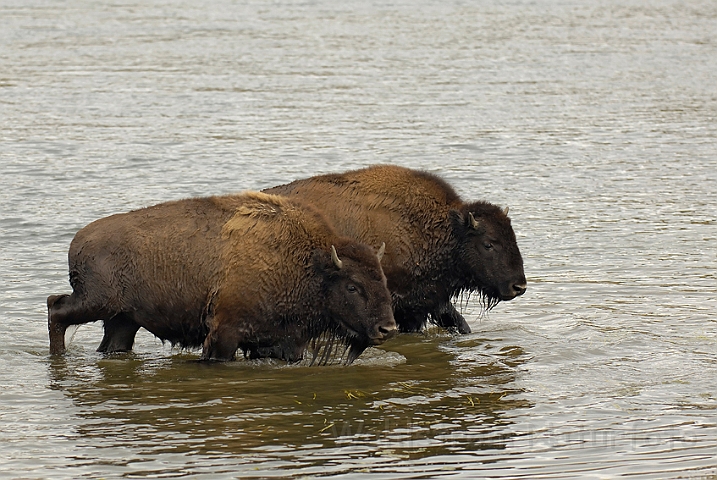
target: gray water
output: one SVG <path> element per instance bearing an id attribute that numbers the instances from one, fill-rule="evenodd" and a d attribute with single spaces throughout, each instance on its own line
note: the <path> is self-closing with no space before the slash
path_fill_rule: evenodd
<path id="1" fill-rule="evenodd" d="M 315 476 L 549 478 L 717 478 L 717 86 L 717 4 L 711 1 L 396 1 L 221 1 L 65 2 L 0 0 L 0 476 L 11 478 L 130 478 Z M 456 337 L 432 327 L 422 334 L 404 335 L 366 353 L 352 366 L 311 367 L 266 361 L 205 365 L 197 363 L 198 352 L 174 350 L 142 330 L 132 354 L 105 356 L 94 353 L 102 334 L 99 323 L 79 328 L 63 358 L 49 357 L 45 301 L 48 294 L 68 293 L 66 253 L 75 231 L 96 218 L 168 200 L 263 188 L 311 175 L 377 164 L 391 163 L 438 172 L 466 198 L 509 206 L 528 277 L 527 295 L 483 313 L 476 299 L 456 299 L 474 333 Z"/>

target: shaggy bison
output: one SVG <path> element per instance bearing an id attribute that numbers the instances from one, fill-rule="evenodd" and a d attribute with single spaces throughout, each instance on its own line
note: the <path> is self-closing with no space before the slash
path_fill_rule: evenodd
<path id="1" fill-rule="evenodd" d="M 368 346 L 382 343 L 396 331 L 389 292 L 378 254 L 368 246 L 335 234 L 320 213 L 296 200 L 258 193 L 180 200 L 100 219 L 78 231 L 69 249 L 69 273 L 73 294 L 50 296 L 47 301 L 50 350 L 54 355 L 65 351 L 64 336 L 67 326 L 104 319 L 104 337 L 97 351 L 110 352 L 131 350 L 137 330 L 142 326 L 159 338 L 184 347 L 203 347 L 202 360 L 233 360 L 238 348 L 249 358 L 270 356 L 293 362 L 301 359 L 307 346 L 314 345 L 314 361 L 323 341 L 329 350 L 339 341 L 347 346 L 349 364 Z"/>
<path id="2" fill-rule="evenodd" d="M 339 233 L 368 244 L 376 244 L 380 239 L 387 244 L 382 264 L 392 296 L 395 319 L 401 331 L 419 331 L 428 319 L 440 326 L 468 334 L 471 328 L 451 303 L 452 298 L 464 292 L 478 292 L 485 307 L 489 310 L 502 300 L 510 300 L 525 293 L 526 285 L 522 259 L 507 211 L 492 204 L 480 201 L 465 203 L 450 186 L 434 174 L 388 165 L 371 167 L 341 174 L 329 174 L 301 180 L 265 190 L 265 192 L 305 200 L 318 207 Z"/>

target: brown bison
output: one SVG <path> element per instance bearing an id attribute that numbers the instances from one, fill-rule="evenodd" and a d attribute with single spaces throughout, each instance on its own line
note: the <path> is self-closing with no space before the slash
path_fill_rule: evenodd
<path id="1" fill-rule="evenodd" d="M 100 219 L 78 231 L 69 249 L 70 295 L 52 295 L 47 300 L 51 354 L 65 352 L 64 335 L 68 326 L 104 320 L 104 336 L 98 352 L 131 351 L 136 333 L 141 326 L 163 340 L 188 348 L 203 346 L 202 360 L 233 360 L 238 348 L 249 358 L 272 356 L 292 362 L 300 360 L 307 346 L 314 345 L 314 361 L 321 345 L 318 339 L 333 347 L 338 339 L 348 347 L 347 363 L 351 363 L 367 346 L 380 344 L 395 332 L 396 326 L 392 313 L 391 298 L 377 253 L 368 246 L 335 234 L 319 212 L 297 200 L 259 193 L 180 200 Z"/>
<path id="2" fill-rule="evenodd" d="M 482 201 L 465 203 L 445 181 L 432 174 L 396 166 L 374 166 L 341 174 L 330 174 L 299 180 L 264 191 L 305 200 L 318 207 L 339 233 L 370 245 L 385 240 L 386 248 L 382 264 L 393 299 L 394 317 L 401 331 L 420 331 L 429 319 L 437 325 L 469 334 L 470 328 L 460 313 L 453 306 L 451 299 L 464 292 L 478 292 L 485 308 L 493 308 L 500 300 L 511 300 L 527 291 L 522 259 L 506 209 Z"/>

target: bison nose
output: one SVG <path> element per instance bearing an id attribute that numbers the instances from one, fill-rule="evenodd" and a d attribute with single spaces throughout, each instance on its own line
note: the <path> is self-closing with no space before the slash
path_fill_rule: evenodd
<path id="1" fill-rule="evenodd" d="M 374 338 L 380 342 L 382 342 L 394 336 L 397 332 L 397 326 L 394 320 L 392 319 L 377 325 Z"/>
<path id="2" fill-rule="evenodd" d="M 515 294 L 515 296 L 519 296 L 524 294 L 527 288 L 527 287 L 526 283 L 521 283 L 519 284 L 513 284 L 512 287 L 513 291 Z"/>
<path id="3" fill-rule="evenodd" d="M 397 329 L 395 324 L 390 325 L 389 327 L 385 326 L 379 326 L 379 332 L 382 336 L 387 337 L 395 333 Z"/>

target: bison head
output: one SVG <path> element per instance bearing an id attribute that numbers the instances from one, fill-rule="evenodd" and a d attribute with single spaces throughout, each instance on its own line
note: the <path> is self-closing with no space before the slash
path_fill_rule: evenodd
<path id="1" fill-rule="evenodd" d="M 380 265 L 380 258 L 383 254 L 383 248 L 376 252 L 368 246 L 345 239 L 331 246 L 330 252 L 319 251 L 315 252 L 315 266 L 322 278 L 323 297 L 325 301 L 323 307 L 324 315 L 331 323 L 330 327 L 338 338 L 344 341 L 349 349 L 347 363 L 352 363 L 368 346 L 380 344 L 395 334 L 397 328 L 393 315 L 391 304 L 391 296 L 387 286 L 386 278 Z"/>
<path id="2" fill-rule="evenodd" d="M 489 309 L 501 300 L 506 301 L 523 294 L 527 288 L 522 259 L 507 211 L 489 203 L 481 202 L 464 204 L 462 208 L 453 212 L 453 227 L 458 243 L 457 268 L 461 273 L 461 289 L 480 292 Z"/>

